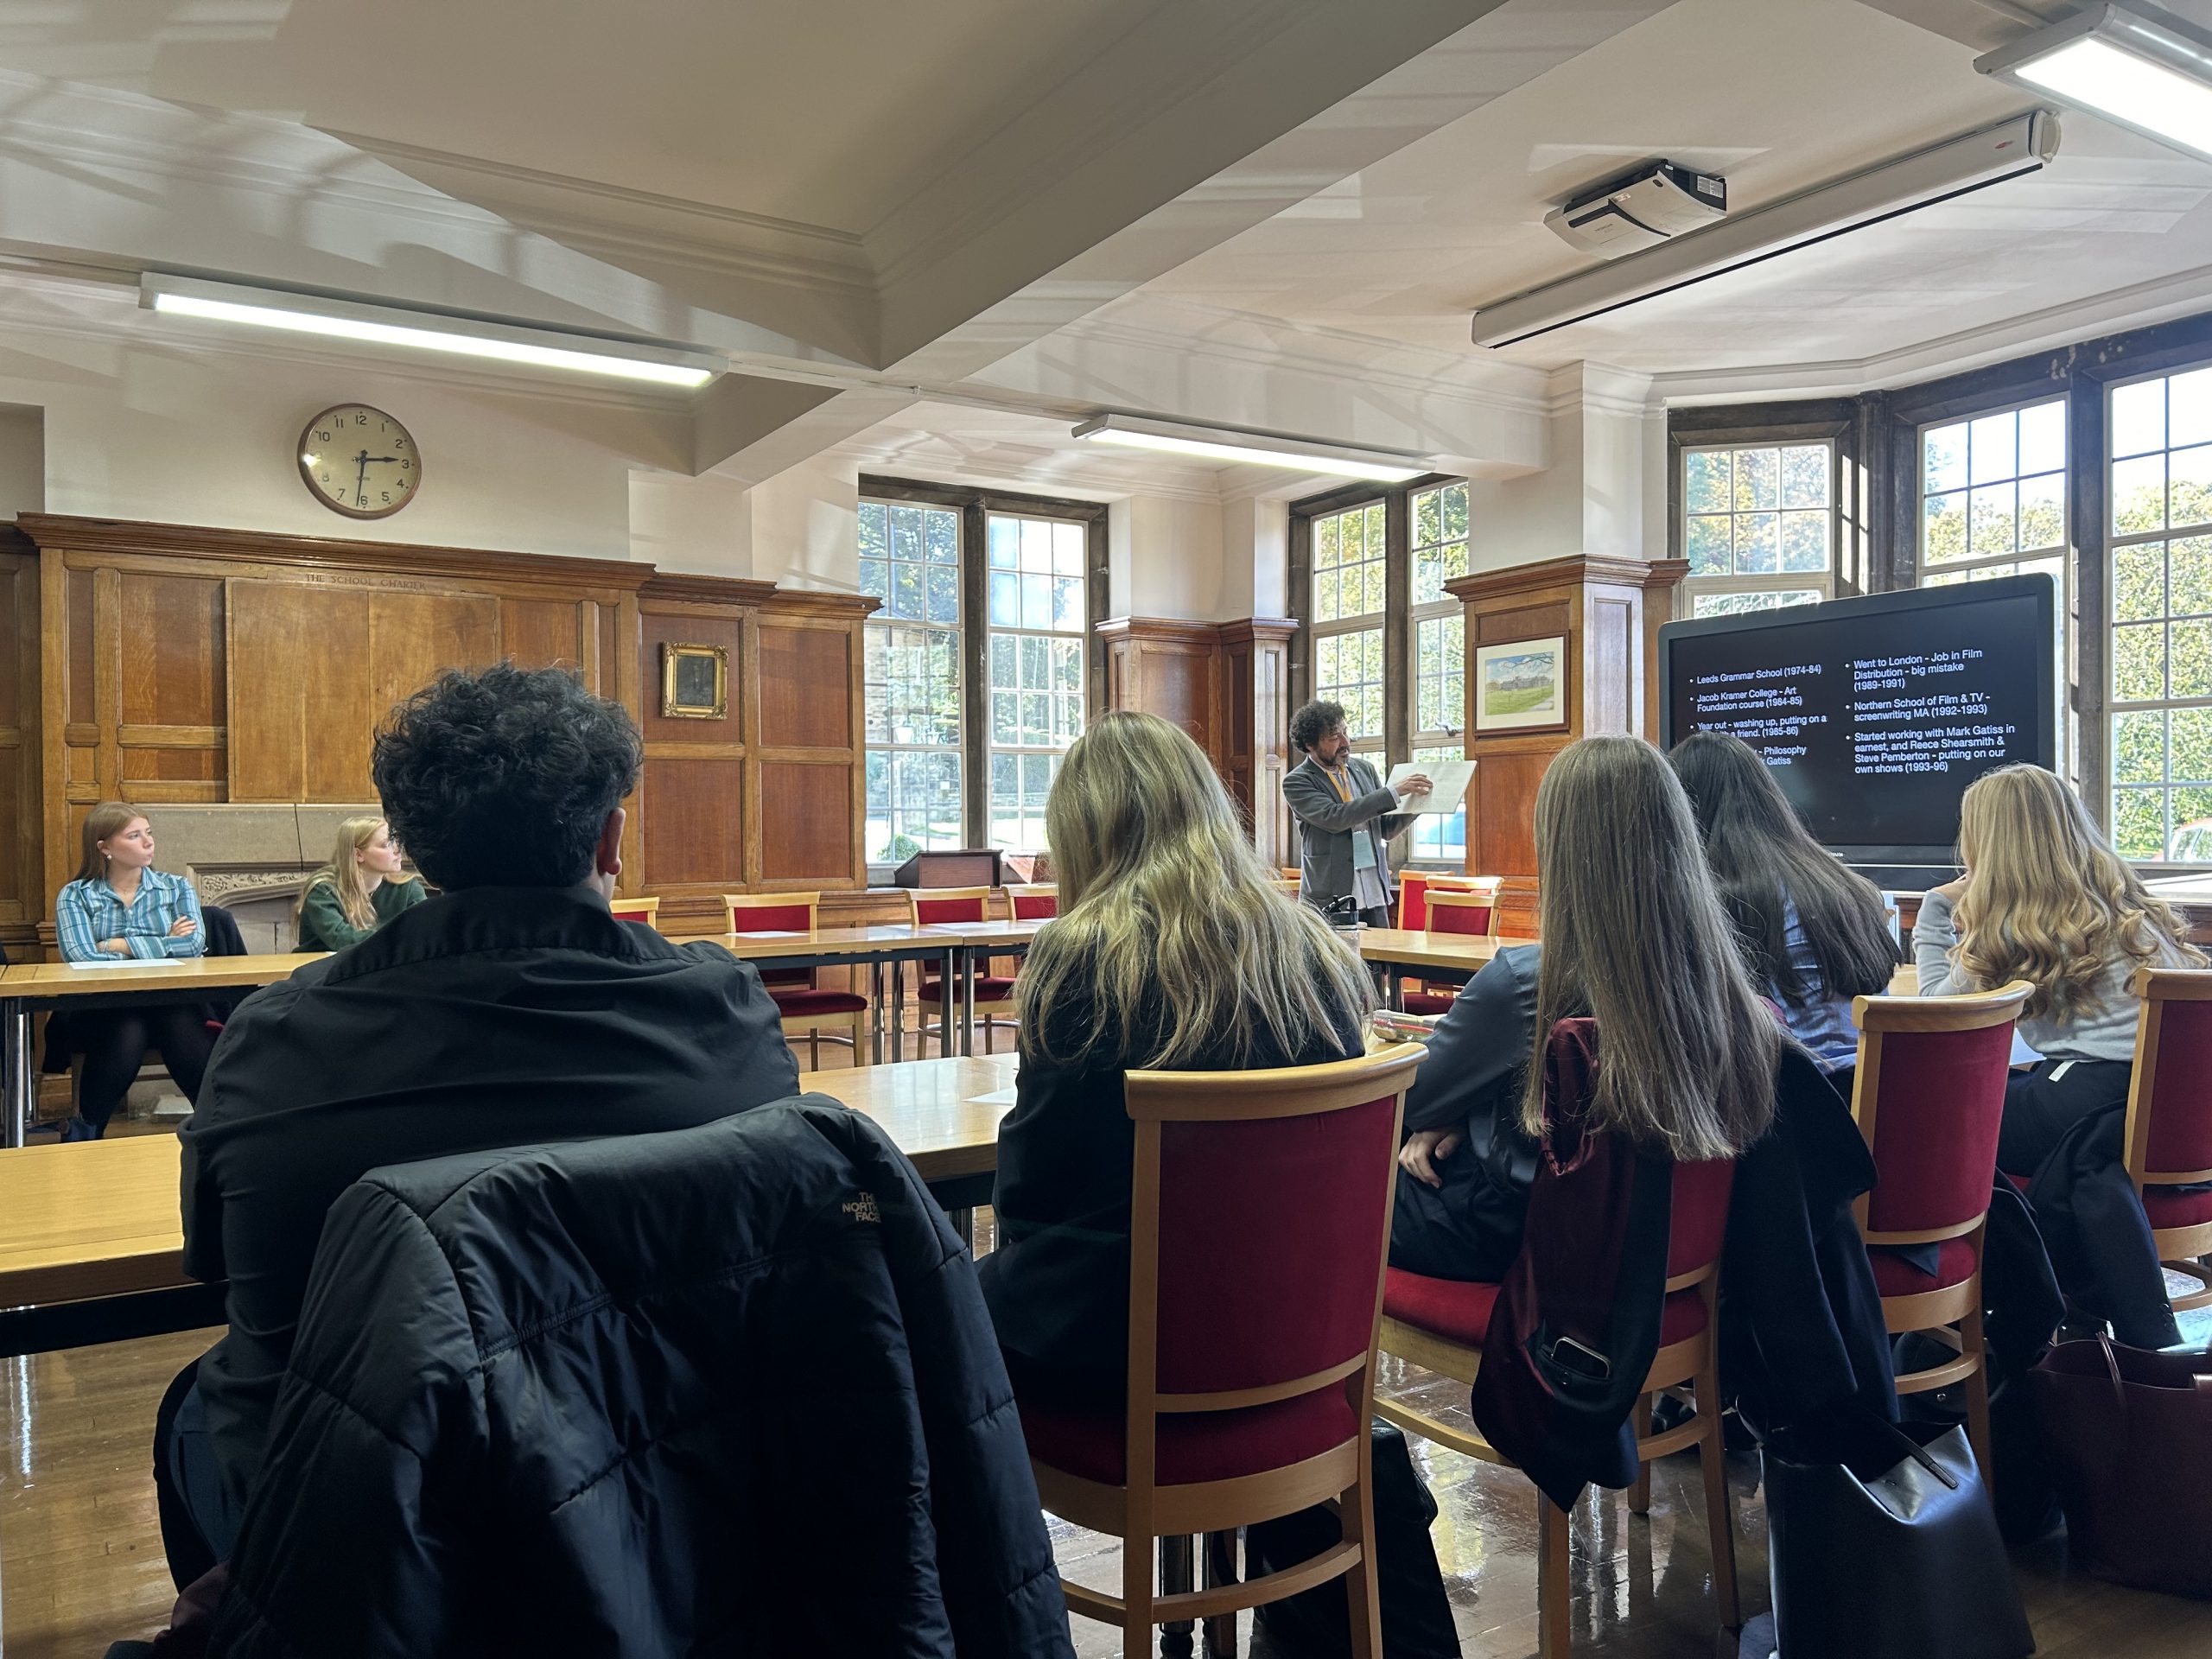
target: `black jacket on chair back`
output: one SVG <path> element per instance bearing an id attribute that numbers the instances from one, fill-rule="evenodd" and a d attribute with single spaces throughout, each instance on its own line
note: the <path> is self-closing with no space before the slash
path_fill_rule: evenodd
<path id="1" fill-rule="evenodd" d="M 739 1656 L 1068 1656 L 1066 1616 L 1018 1420 L 970 1259 L 911 1166 L 870 1120 L 816 1097 L 686 1130 L 441 1160 L 373 1173 L 331 1208 L 260 1478 L 250 1501 L 210 1653 L 259 1659 L 443 1659 L 551 1655 L 574 1659 Z"/>

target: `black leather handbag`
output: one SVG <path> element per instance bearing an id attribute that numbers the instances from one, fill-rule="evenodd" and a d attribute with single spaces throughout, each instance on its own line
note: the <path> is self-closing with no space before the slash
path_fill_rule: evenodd
<path id="1" fill-rule="evenodd" d="M 1764 1448 L 1772 1596 L 1780 1659 L 2023 1659 L 2036 1649 L 1987 1492 L 1961 1428 L 1923 1424 L 1896 1426 L 1869 1417 L 1777 1433 Z"/>

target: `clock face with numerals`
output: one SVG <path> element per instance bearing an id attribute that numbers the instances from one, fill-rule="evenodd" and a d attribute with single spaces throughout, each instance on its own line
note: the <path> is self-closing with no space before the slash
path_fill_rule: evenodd
<path id="1" fill-rule="evenodd" d="M 396 418 L 371 406 L 346 403 L 324 410 L 308 424 L 297 446 L 300 473 L 312 493 L 331 509 L 354 518 L 380 518 L 397 512 L 416 495 L 422 482 L 422 457 L 413 438 Z"/>

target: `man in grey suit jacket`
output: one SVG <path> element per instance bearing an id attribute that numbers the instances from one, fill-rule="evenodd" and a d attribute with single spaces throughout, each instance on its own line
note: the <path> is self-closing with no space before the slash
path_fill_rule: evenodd
<path id="1" fill-rule="evenodd" d="M 1394 811 L 1406 798 L 1427 792 L 1431 784 L 1424 775 L 1408 776 L 1394 789 L 1383 785 L 1367 760 L 1351 753 L 1344 708 L 1334 702 L 1314 702 L 1301 707 L 1291 719 L 1290 740 L 1306 757 L 1284 777 L 1284 798 L 1300 825 L 1302 840 L 1300 897 L 1319 908 L 1345 896 L 1356 897 L 1361 922 L 1370 926 L 1389 926 L 1392 889 L 1385 844 L 1412 825 L 1414 817 Z"/>

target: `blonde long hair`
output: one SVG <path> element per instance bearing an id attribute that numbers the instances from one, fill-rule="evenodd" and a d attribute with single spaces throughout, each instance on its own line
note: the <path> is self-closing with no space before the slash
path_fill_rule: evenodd
<path id="1" fill-rule="evenodd" d="M 1251 844 L 1237 812 L 1199 747 L 1179 728 L 1153 715 L 1119 710 L 1097 718 L 1069 750 L 1046 801 L 1046 830 L 1061 914 L 1039 933 L 1014 987 L 1021 1052 L 1073 1065 L 1112 1050 L 1114 1064 L 1138 1067 L 1243 1064 L 1263 1052 L 1292 1058 L 1372 1007 L 1373 984 L 1360 961 L 1316 912 L 1281 893 Z"/>
<path id="2" fill-rule="evenodd" d="M 2183 941 L 2181 924 L 2168 905 L 2153 896 L 2096 829 L 2076 796 L 2050 771 L 2023 763 L 1991 771 L 1969 785 L 1961 800 L 1959 852 L 1968 875 L 1954 912 L 1958 939 L 1950 958 L 1966 986 L 1986 988 L 2024 978 L 2033 987 L 2024 1016 L 2066 1022 L 2095 996 L 2099 980 L 2120 959 L 2202 965 L 2206 957 Z"/>
<path id="3" fill-rule="evenodd" d="M 1552 761 L 1539 787 L 1534 812 L 1541 942 L 1535 1024 L 1522 1103 L 1522 1123 L 1534 1135 L 1544 1130 L 1544 1055 L 1552 1026 L 1562 1017 L 1594 1016 L 1598 1028 L 1596 1095 L 1584 1125 L 1665 1147 L 1680 1161 L 1729 1157 L 1756 1141 L 1770 1123 L 1782 1036 L 1777 1019 L 1753 989 L 1703 854 L 1690 804 L 1673 770 L 1656 749 L 1637 737 L 1608 734 L 1572 743 Z"/>
<path id="4" fill-rule="evenodd" d="M 330 862 L 316 870 L 302 889 L 296 911 L 296 921 L 303 915 L 306 899 L 318 884 L 327 883 L 334 888 L 346 921 L 355 928 L 370 928 L 376 923 L 372 892 L 355 855 L 368 846 L 379 829 L 387 827 L 387 820 L 380 816 L 365 816 L 342 820 L 338 828 L 336 845 Z M 385 881 L 397 883 L 414 880 L 412 874 L 404 873 L 382 878 Z"/>

